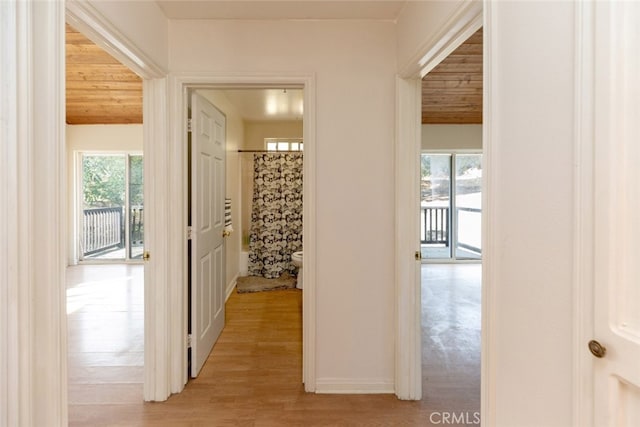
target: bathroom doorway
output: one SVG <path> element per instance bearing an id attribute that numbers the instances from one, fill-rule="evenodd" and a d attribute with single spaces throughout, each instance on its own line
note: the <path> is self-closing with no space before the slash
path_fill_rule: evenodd
<path id="1" fill-rule="evenodd" d="M 263 311 L 265 316 L 272 316 L 280 309 L 290 312 L 293 324 L 284 329 L 294 333 L 300 345 L 291 347 L 287 360 L 299 360 L 299 365 L 293 364 L 297 379 L 302 368 L 302 291 L 296 289 L 299 267 L 292 262 L 293 252 L 302 252 L 302 238 L 304 142 L 304 89 L 299 85 L 287 85 L 277 88 L 198 88 L 191 92 L 204 98 L 223 114 L 226 120 L 225 183 L 224 277 L 226 306 L 231 310 L 227 317 L 234 319 L 234 308 L 242 306 Z M 266 341 L 272 340 L 275 345 L 279 339 L 278 331 L 265 325 L 265 331 L 257 341 L 263 348 Z M 225 328 L 218 340 L 222 343 L 235 333 L 234 327 Z M 263 298 L 275 301 L 266 305 L 255 303 Z M 201 374 L 207 376 L 211 369 L 205 364 Z M 215 346 L 208 360 L 216 359 Z M 282 292 L 282 301 L 277 299 Z M 198 303 L 190 298 L 191 304 Z M 291 341 L 291 334 L 285 339 Z"/>

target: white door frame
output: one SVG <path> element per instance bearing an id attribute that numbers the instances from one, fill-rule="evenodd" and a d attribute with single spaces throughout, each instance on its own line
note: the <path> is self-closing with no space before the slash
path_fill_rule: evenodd
<path id="1" fill-rule="evenodd" d="M 168 306 L 166 289 L 168 281 L 167 271 L 170 265 L 165 234 L 156 230 L 166 230 L 168 220 L 165 213 L 167 209 L 165 194 L 167 185 L 165 178 L 166 154 L 160 148 L 159 141 L 166 140 L 166 71 L 152 60 L 116 28 L 99 12 L 90 4 L 86 2 L 66 0 L 66 20 L 79 31 L 133 71 L 143 79 L 143 150 L 145 157 L 144 179 L 145 183 L 144 192 L 145 206 L 144 215 L 145 229 L 145 247 L 153 256 L 149 263 L 145 263 L 145 272 L 144 313 L 145 321 L 144 340 L 144 399 L 148 401 L 164 401 L 173 391 L 167 375 L 169 363 L 168 356 L 167 326 L 171 320 L 171 312 Z M 64 58 L 64 39 L 60 55 Z"/>
<path id="2" fill-rule="evenodd" d="M 594 336 L 595 326 L 593 316 L 594 292 L 594 253 L 595 231 L 594 226 L 595 200 L 594 173 L 595 137 L 594 128 L 597 124 L 595 114 L 595 22 L 594 17 L 596 4 L 589 2 L 577 2 L 575 6 L 576 16 L 575 98 L 574 102 L 575 116 L 574 161 L 574 210 L 575 216 L 573 232 L 574 236 L 573 249 L 573 348 L 573 426 L 593 426 L 594 418 L 593 386 L 593 358 L 587 349 L 587 344 Z"/>
<path id="3" fill-rule="evenodd" d="M 201 88 L 212 89 L 231 88 L 262 88 L 290 86 L 298 86 L 304 89 L 303 138 L 305 144 L 303 194 L 304 276 L 305 288 L 303 294 L 303 369 L 302 378 L 307 392 L 314 392 L 316 388 L 316 246 L 316 170 L 315 117 L 315 76 L 311 74 L 263 74 L 194 72 L 171 74 L 169 78 L 169 103 L 170 141 L 166 142 L 170 165 L 164 170 L 171 187 L 168 198 L 170 221 L 167 228 L 174 243 L 168 248 L 171 252 L 172 275 L 167 288 L 170 299 L 170 311 L 179 319 L 170 324 L 170 350 L 172 357 L 171 373 L 172 384 L 184 386 L 187 380 L 186 344 L 187 340 L 187 259 L 186 244 L 187 216 L 187 144 L 187 124 L 188 90 Z"/>
<path id="4" fill-rule="evenodd" d="M 0 425 L 64 425 L 67 419 L 66 296 L 64 274 L 66 259 L 66 215 L 64 163 L 64 4 L 57 2 L 0 2 L 0 46 L 3 56 L 0 62 L 0 202 Z"/>
<path id="5" fill-rule="evenodd" d="M 422 397 L 421 299 L 420 261 L 415 252 L 420 251 L 418 214 L 419 210 L 419 160 L 421 149 L 421 78 L 425 75 L 483 25 L 483 4 L 479 2 L 464 2 L 433 39 L 425 42 L 423 46 L 422 58 L 397 78 L 395 168 L 396 213 L 395 232 L 396 297 L 395 392 L 399 399 L 418 400 Z M 483 375 L 482 401 L 487 402 L 488 391 L 485 386 L 488 369 L 486 353 L 488 340 L 488 307 L 487 300 L 490 282 L 486 266 L 493 256 L 483 254 L 483 316 L 482 335 L 483 360 L 482 369 Z M 489 248 L 486 217 L 487 207 L 489 209 L 490 179 L 483 173 L 483 248 Z M 483 138 L 483 162 L 490 165 L 490 142 L 485 128 Z M 487 72 L 487 51 L 485 46 L 485 63 L 484 94 L 489 92 Z M 485 97 L 485 122 L 487 119 L 487 102 Z M 487 32 L 485 23 L 485 40 L 487 40 Z M 488 413 L 483 406 L 482 414 Z"/>

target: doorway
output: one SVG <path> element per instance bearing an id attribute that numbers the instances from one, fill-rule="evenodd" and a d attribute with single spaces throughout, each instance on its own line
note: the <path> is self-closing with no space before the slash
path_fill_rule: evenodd
<path id="1" fill-rule="evenodd" d="M 304 199 L 303 214 L 304 218 L 303 229 L 305 244 L 303 263 L 310 267 L 303 270 L 305 290 L 302 296 L 303 330 L 302 338 L 303 356 L 303 380 L 306 391 L 315 391 L 315 312 L 314 308 L 315 294 L 315 264 L 309 261 L 315 258 L 315 190 L 315 131 L 313 118 L 315 113 L 315 81 L 313 76 L 249 76 L 242 74 L 220 75 L 216 74 L 204 75 L 200 73 L 195 75 L 183 75 L 175 78 L 172 82 L 174 84 L 173 93 L 178 95 L 176 102 L 177 108 L 173 110 L 173 118 L 176 123 L 184 123 L 184 126 L 175 126 L 175 140 L 185 141 L 187 133 L 187 117 L 190 91 L 195 90 L 201 91 L 231 89 L 279 88 L 282 92 L 282 87 L 304 89 L 304 97 L 301 104 L 305 126 L 303 130 L 304 150 L 303 172 L 305 177 L 302 190 Z M 176 357 L 179 349 L 183 362 L 179 374 L 186 384 L 187 363 L 184 343 L 187 342 L 187 322 L 186 301 L 176 299 L 171 301 L 172 312 L 182 312 L 185 326 L 181 331 L 174 329 L 175 339 L 171 349 L 172 357 Z M 175 166 L 171 174 L 186 187 L 188 173 L 183 165 L 187 164 L 187 150 L 183 145 L 175 157 Z M 238 157 L 238 145 L 234 145 L 232 139 L 228 134 L 227 141 L 227 161 L 232 155 Z M 178 212 L 172 219 L 186 229 L 188 223 L 185 207 L 184 212 Z M 239 252 L 241 248 L 241 239 L 237 229 L 226 243 L 237 242 Z M 175 295 L 181 295 L 185 290 L 179 282 L 171 286 L 172 292 L 175 285 Z M 187 273 L 186 250 L 183 250 L 185 262 L 175 266 Z M 188 204 L 183 192 L 179 195 L 183 207 Z M 227 117 L 227 129 L 231 132 L 231 120 Z M 239 218 L 234 224 L 234 228 L 241 226 Z M 232 262 L 238 258 L 228 256 L 227 261 Z M 226 108 L 220 103 L 215 102 L 222 111 Z M 232 291 L 232 287 L 227 286 L 227 296 Z M 228 276 L 227 285 L 234 282 Z M 227 277 L 233 270 L 227 269 Z"/>
<path id="2" fill-rule="evenodd" d="M 482 260 L 482 161 L 483 33 L 479 28 L 422 78 L 422 151 L 420 155 L 420 251 L 424 262 L 421 266 L 422 364 L 423 398 L 432 401 L 439 397 L 449 396 L 443 403 L 451 413 L 461 414 L 466 422 L 480 423 L 481 335 L 481 312 L 482 266 L 477 264 Z"/>
<path id="3" fill-rule="evenodd" d="M 423 58 L 403 76 L 397 79 L 397 95 L 396 176 L 396 326 L 396 394 L 400 399 L 421 400 L 424 394 L 423 377 L 423 329 L 421 320 L 423 305 L 415 303 L 422 300 L 422 258 L 420 240 L 420 158 L 423 149 L 451 150 L 452 146 L 436 147 L 424 147 L 424 141 L 426 120 L 425 97 L 423 92 L 426 87 L 435 92 L 450 89 L 471 89 L 479 95 L 482 104 L 483 78 L 471 78 L 455 71 L 464 60 L 439 69 L 443 72 L 440 81 L 426 82 L 421 78 L 436 69 L 442 60 L 461 47 L 464 42 L 482 29 L 483 19 L 482 4 L 472 5 L 447 26 L 447 30 L 429 51 L 425 50 Z M 449 107 L 437 112 L 438 105 L 435 112 L 432 107 L 431 115 L 451 126 L 454 122 L 444 122 L 443 114 L 453 120 Z M 475 118 L 481 123 L 483 112 L 458 111 L 457 117 Z M 475 59 L 470 68 L 482 70 L 483 59 Z M 469 48 L 482 58 L 483 48 Z M 444 101 L 450 98 L 436 95 L 432 99 Z M 468 149 L 472 147 L 456 147 L 460 149 Z M 486 292 L 483 288 L 483 299 Z M 458 101 L 460 107 L 465 106 Z"/>
<path id="4" fill-rule="evenodd" d="M 224 164 L 221 175 L 209 185 L 217 191 L 224 203 L 224 228 L 217 233 L 224 236 L 223 258 L 214 275 L 221 273 L 223 305 L 228 301 L 233 307 L 259 297 L 255 295 L 273 286 L 295 288 L 297 268 L 292 266 L 291 257 L 281 251 L 302 249 L 302 221 L 303 117 L 304 92 L 300 86 L 288 84 L 278 88 L 243 87 L 205 88 L 190 89 L 187 102 L 191 126 L 188 135 L 188 175 L 189 196 L 187 202 L 187 222 L 192 231 L 187 250 L 190 258 L 187 326 L 192 346 L 188 351 L 189 377 L 196 377 L 212 348 L 204 348 L 196 341 L 199 350 L 194 350 L 193 344 L 202 329 L 198 323 L 203 306 L 201 298 L 197 296 L 198 280 L 194 273 L 198 273 L 193 239 L 198 237 L 199 192 L 193 186 L 198 183 L 202 164 L 194 157 L 202 138 L 201 122 L 204 116 L 214 116 L 219 113 L 225 137 Z M 254 204 L 254 173 L 259 164 L 271 176 L 276 170 L 284 173 L 278 185 L 270 186 L 261 191 L 266 194 L 260 200 L 270 200 L 277 204 L 278 197 L 288 196 L 283 205 L 287 210 L 283 212 L 272 206 L 276 211 L 267 223 L 259 221 L 260 213 L 255 208 L 263 205 Z M 275 243 L 278 255 L 283 257 L 281 264 L 272 262 L 274 248 L 265 247 L 277 235 L 284 236 L 283 240 Z M 211 114 L 198 113 L 208 104 L 212 110 Z M 259 274 L 266 262 L 269 266 L 268 274 Z M 269 239 L 257 238 L 255 233 L 269 234 Z M 283 229 L 274 234 L 274 227 L 278 227 L 280 222 Z M 300 199 L 299 205 L 292 201 L 293 195 Z M 291 178 L 296 170 L 299 175 L 298 179 Z M 250 252 L 252 264 L 248 272 Z M 302 291 L 295 298 L 302 299 Z M 298 213 L 292 212 L 295 204 Z M 214 358 L 215 349 L 210 357 Z M 257 224 L 262 224 L 260 231 Z"/>
<path id="5" fill-rule="evenodd" d="M 66 28 L 66 135 L 69 241 L 68 265 L 66 272 L 68 383 L 68 412 L 71 423 L 79 423 L 92 415 L 87 410 L 91 405 L 109 401 L 120 404 L 137 403 L 143 401 L 144 363 L 144 291 L 144 268 L 142 264 L 144 237 L 144 169 L 142 119 L 142 79 L 126 66 L 114 58 L 77 29 L 68 24 Z"/>

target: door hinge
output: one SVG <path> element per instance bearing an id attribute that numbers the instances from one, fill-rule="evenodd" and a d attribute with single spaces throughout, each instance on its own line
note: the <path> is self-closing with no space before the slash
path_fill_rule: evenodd
<path id="1" fill-rule="evenodd" d="M 187 123 L 187 130 L 188 132 L 192 132 L 192 118 L 188 118 Z"/>
<path id="2" fill-rule="evenodd" d="M 192 334 L 188 334 L 187 337 L 187 348 L 191 348 L 192 346 Z"/>
<path id="3" fill-rule="evenodd" d="M 192 226 L 188 226 L 187 229 L 187 240 L 192 240 Z"/>

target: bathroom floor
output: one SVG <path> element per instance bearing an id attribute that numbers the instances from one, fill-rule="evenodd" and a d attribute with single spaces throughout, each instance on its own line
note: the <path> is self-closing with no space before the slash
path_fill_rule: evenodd
<path id="1" fill-rule="evenodd" d="M 142 266 L 80 266 L 68 274 L 69 301 L 76 300 L 76 309 L 69 313 L 69 425 L 147 425 L 268 426 L 329 425 L 428 426 L 442 420 L 431 417 L 434 413 L 467 411 L 471 420 L 475 411 L 479 411 L 480 393 L 480 341 L 479 337 L 480 299 L 480 265 L 423 265 L 423 378 L 424 398 L 421 402 L 400 401 L 393 395 L 321 395 L 305 393 L 300 382 L 302 365 L 301 293 L 299 289 L 241 294 L 233 293 L 227 303 L 227 324 L 198 378 L 190 381 L 183 392 L 162 403 L 142 403 Z M 114 286 L 101 286 L 112 277 Z M 94 286 L 96 293 L 93 297 L 90 291 Z"/>

